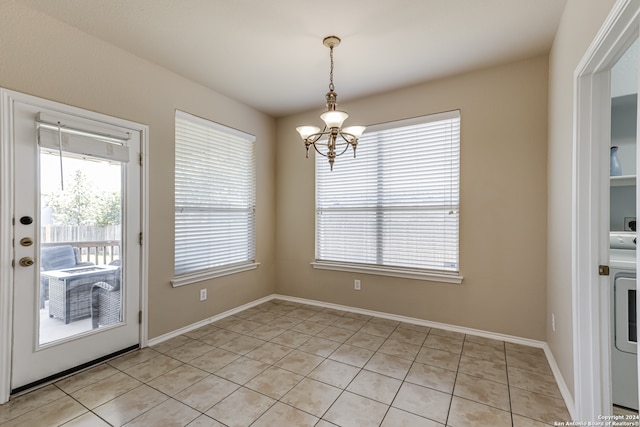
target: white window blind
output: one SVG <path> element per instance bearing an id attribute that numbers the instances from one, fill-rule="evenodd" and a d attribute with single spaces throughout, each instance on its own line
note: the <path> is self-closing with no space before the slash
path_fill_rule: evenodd
<path id="1" fill-rule="evenodd" d="M 255 261 L 255 137 L 248 134 L 176 110 L 175 125 L 175 276 L 201 274 Z"/>
<path id="2" fill-rule="evenodd" d="M 428 270 L 456 274 L 459 269 L 459 243 L 460 111 L 455 111 L 373 126 L 359 140 L 356 159 L 346 154 L 337 159 L 331 172 L 325 158 L 316 155 L 316 257 L 318 262 L 334 262 Z"/>

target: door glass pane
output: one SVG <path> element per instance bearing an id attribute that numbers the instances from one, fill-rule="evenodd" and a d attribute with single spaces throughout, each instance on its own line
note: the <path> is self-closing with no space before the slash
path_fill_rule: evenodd
<path id="1" fill-rule="evenodd" d="M 122 163 L 68 153 L 42 148 L 40 152 L 40 198 L 41 214 L 39 300 L 39 341 L 41 345 L 118 323 L 122 321 L 121 255 L 122 169 Z"/>

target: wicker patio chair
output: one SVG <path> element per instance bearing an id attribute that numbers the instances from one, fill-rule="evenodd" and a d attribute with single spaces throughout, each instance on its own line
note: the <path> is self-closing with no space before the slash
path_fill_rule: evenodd
<path id="1" fill-rule="evenodd" d="M 102 281 L 94 283 L 91 289 L 91 308 L 92 328 L 95 329 L 101 326 L 106 326 L 117 323 L 121 321 L 121 269 L 117 269 L 114 280 L 109 283 Z"/>

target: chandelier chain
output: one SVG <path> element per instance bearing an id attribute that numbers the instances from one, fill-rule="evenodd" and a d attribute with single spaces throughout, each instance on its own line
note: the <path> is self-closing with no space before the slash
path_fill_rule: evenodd
<path id="1" fill-rule="evenodd" d="M 333 50 L 333 46 L 331 46 L 330 49 L 330 80 L 329 89 L 332 93 L 334 90 L 333 75 L 334 67 Z"/>

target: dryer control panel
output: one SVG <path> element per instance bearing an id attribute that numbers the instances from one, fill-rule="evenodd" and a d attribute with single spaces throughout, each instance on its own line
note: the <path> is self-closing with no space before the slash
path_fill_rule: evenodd
<path id="1" fill-rule="evenodd" d="M 612 231 L 610 234 L 610 249 L 619 249 L 636 250 L 636 232 L 632 232 Z"/>

